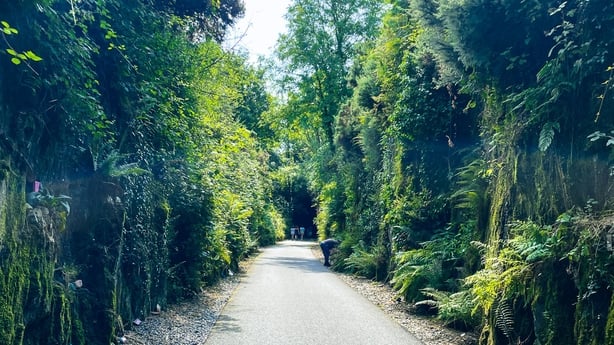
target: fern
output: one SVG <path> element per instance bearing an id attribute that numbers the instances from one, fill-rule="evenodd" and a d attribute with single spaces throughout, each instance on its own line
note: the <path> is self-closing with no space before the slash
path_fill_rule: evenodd
<path id="1" fill-rule="evenodd" d="M 474 312 L 481 310 L 485 315 L 489 315 L 494 318 L 493 325 L 511 340 L 518 336 L 514 328 L 515 316 L 513 301 L 533 301 L 539 292 L 531 288 L 539 277 L 543 267 L 550 267 L 542 264 L 559 260 L 562 250 L 559 243 L 562 231 L 555 231 L 550 227 L 544 227 L 529 221 L 524 222 L 513 222 L 510 229 L 510 238 L 496 256 L 487 258 L 483 269 L 464 280 L 469 285 L 476 304 Z"/>
<path id="2" fill-rule="evenodd" d="M 551 145 L 553 141 L 555 134 L 555 130 L 560 133 L 560 127 L 559 123 L 555 122 L 547 122 L 542 128 L 539 138 L 538 147 L 540 151 L 545 152 Z"/>
<path id="3" fill-rule="evenodd" d="M 500 252 L 498 256 L 486 259 L 485 264 L 485 268 L 466 278 L 465 281 L 469 286 L 475 302 L 474 313 L 481 309 L 487 313 L 495 308 L 498 299 L 503 298 L 512 298 L 520 294 L 524 293 L 524 289 L 528 279 L 532 276 L 532 270 L 533 266 L 526 262 L 515 249 L 508 247 L 504 247 Z"/>
<path id="4" fill-rule="evenodd" d="M 428 265 L 429 257 L 424 250 L 419 249 L 405 252 L 398 254 L 396 259 L 399 265 L 391 281 L 394 289 L 399 291 L 400 294 L 404 296 L 405 300 L 412 301 L 416 299 L 420 294 L 420 289 L 424 287 L 424 285 L 427 280 Z"/>
<path id="5" fill-rule="evenodd" d="M 128 163 L 119 165 L 118 163 L 121 159 L 125 158 L 125 155 L 120 154 L 116 151 L 112 151 L 99 165 L 97 163 L 95 166 L 95 170 L 100 174 L 104 176 L 114 177 L 118 177 L 131 175 L 135 176 L 136 175 L 150 174 L 151 173 L 147 170 L 140 168 L 137 163 Z"/>
<path id="6" fill-rule="evenodd" d="M 478 325 L 479 321 L 472 311 L 473 309 L 473 299 L 470 291 L 466 290 L 454 293 L 439 290 L 432 288 L 426 288 L 421 290 L 424 295 L 430 299 L 420 301 L 415 305 L 426 305 L 437 309 L 437 318 L 441 320 L 448 326 L 452 326 L 466 328 L 472 328 Z"/>
<path id="7" fill-rule="evenodd" d="M 513 339 L 514 335 L 514 312 L 512 308 L 509 303 L 505 300 L 498 300 L 496 304 L 495 311 L 495 326 L 502 331 L 503 334 L 509 339 Z"/>
<path id="8" fill-rule="evenodd" d="M 377 266 L 380 255 L 380 251 L 375 247 L 370 253 L 365 247 L 364 242 L 361 241 L 358 245 L 354 246 L 352 254 L 348 258 L 344 259 L 345 268 L 357 274 L 366 278 L 372 278 L 376 276 L 377 272 Z"/>
<path id="9" fill-rule="evenodd" d="M 512 224 L 511 232 L 514 236 L 508 241 L 508 247 L 513 250 L 528 263 L 534 263 L 554 259 L 556 256 L 555 250 L 557 239 L 550 233 L 552 229 L 548 227 L 541 227 L 532 222 L 516 222 Z"/>
<path id="10" fill-rule="evenodd" d="M 485 191 L 487 186 L 487 181 L 491 173 L 486 163 L 483 159 L 475 159 L 468 165 L 460 169 L 456 175 L 458 187 L 456 192 L 452 194 L 451 199 L 455 201 L 455 207 L 459 209 L 464 209 L 478 211 L 484 206 Z"/>
<path id="11" fill-rule="evenodd" d="M 52 195 L 50 191 L 45 188 L 41 188 L 40 192 L 32 192 L 27 195 L 27 202 L 32 206 L 36 206 L 40 205 L 59 212 L 65 212 L 67 217 L 70 212 L 70 206 L 69 201 L 71 197 L 64 195 Z"/>

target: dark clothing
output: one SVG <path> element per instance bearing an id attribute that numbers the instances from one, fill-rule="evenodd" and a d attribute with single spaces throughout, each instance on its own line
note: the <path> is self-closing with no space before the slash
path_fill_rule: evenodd
<path id="1" fill-rule="evenodd" d="M 324 257 L 324 265 L 326 266 L 330 266 L 329 257 L 330 259 L 330 252 L 331 250 L 339 245 L 339 241 L 338 241 L 334 239 L 327 239 L 325 240 L 320 242 L 320 246 L 322 250 Z"/>

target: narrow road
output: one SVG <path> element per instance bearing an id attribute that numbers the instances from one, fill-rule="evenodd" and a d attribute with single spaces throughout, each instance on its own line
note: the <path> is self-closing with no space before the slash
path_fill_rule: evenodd
<path id="1" fill-rule="evenodd" d="M 387 316 L 377 307 L 356 292 L 333 274 L 314 257 L 311 251 L 314 242 L 285 241 L 275 246 L 265 248 L 253 264 L 224 309 L 205 344 L 210 345 L 388 345 L 421 345 L 419 341 Z"/>

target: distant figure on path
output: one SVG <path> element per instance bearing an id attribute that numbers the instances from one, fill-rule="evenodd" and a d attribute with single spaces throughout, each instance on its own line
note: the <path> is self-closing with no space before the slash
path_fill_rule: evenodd
<path id="1" fill-rule="evenodd" d="M 322 250 L 324 257 L 324 266 L 328 266 L 327 267 L 331 266 L 329 261 L 331 250 L 335 248 L 339 245 L 340 241 L 331 238 L 320 242 L 320 246 Z"/>
<path id="2" fill-rule="evenodd" d="M 296 229 L 295 227 L 291 227 L 290 232 L 292 241 L 293 240 L 294 240 L 296 236 Z"/>
<path id="3" fill-rule="evenodd" d="M 305 227 L 301 226 L 299 229 L 300 237 L 301 241 L 302 240 L 304 239 L 305 231 Z"/>

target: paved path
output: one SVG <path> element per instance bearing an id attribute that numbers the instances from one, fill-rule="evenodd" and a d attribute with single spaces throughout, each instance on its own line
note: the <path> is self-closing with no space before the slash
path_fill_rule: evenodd
<path id="1" fill-rule="evenodd" d="M 314 242 L 285 241 L 275 246 L 265 248 L 253 264 L 224 309 L 205 344 L 210 345 L 402 345 L 421 345 L 419 341 L 387 316 L 379 309 L 344 283 L 319 262 L 313 255 L 311 251 Z"/>

